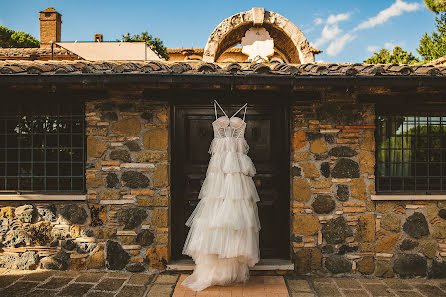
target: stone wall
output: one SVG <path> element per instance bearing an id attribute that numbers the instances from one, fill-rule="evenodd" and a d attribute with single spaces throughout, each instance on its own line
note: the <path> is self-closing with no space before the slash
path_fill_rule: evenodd
<path id="1" fill-rule="evenodd" d="M 17 202 L 1 202 L 0 221 L 0 267 L 10 267 L 24 269 L 46 268 L 53 269 L 101 269 L 137 271 L 164 269 L 168 259 L 169 215 L 168 207 L 170 195 L 169 186 L 169 168 L 168 137 L 169 109 L 167 104 L 134 99 L 122 99 L 118 98 L 86 102 L 87 165 L 86 176 L 87 201 L 74 203 L 56 202 L 23 203 Z"/>
<path id="2" fill-rule="evenodd" d="M 411 201 L 407 203 L 397 202 L 372 202 L 371 195 L 376 193 L 374 188 L 375 144 L 374 138 L 375 124 L 374 106 L 369 104 L 331 103 L 316 103 L 310 106 L 294 106 L 292 114 L 292 165 L 291 237 L 295 267 L 297 273 L 334 274 L 354 274 L 373 275 L 379 277 L 411 277 L 415 276 L 446 277 L 446 242 L 445 201 L 435 202 Z"/>

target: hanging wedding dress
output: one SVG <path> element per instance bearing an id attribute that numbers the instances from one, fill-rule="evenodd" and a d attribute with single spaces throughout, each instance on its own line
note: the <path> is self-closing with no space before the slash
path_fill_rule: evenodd
<path id="1" fill-rule="evenodd" d="M 244 282 L 249 279 L 249 268 L 255 265 L 259 260 L 259 236 L 260 224 L 258 215 L 257 204 L 259 197 L 252 177 L 257 173 L 252 161 L 247 154 L 249 147 L 244 137 L 246 125 L 245 119 L 247 104 L 243 105 L 233 116 L 228 117 L 217 101 L 214 101 L 215 116 L 216 120 L 212 123 L 214 135 L 209 151 L 211 157 L 204 182 L 199 194 L 199 202 L 186 223 L 190 229 L 183 248 L 183 254 L 191 256 L 196 264 L 194 272 L 183 281 L 182 285 L 196 291 L 200 291 L 212 285 L 226 285 L 237 282 Z M 216 103 L 225 115 L 217 118 Z M 244 108 L 243 119 L 234 116 Z"/>

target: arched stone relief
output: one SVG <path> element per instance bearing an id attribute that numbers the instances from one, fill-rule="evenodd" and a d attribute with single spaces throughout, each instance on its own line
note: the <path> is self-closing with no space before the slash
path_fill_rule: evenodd
<path id="1" fill-rule="evenodd" d="M 224 20 L 214 29 L 209 38 L 204 51 L 203 61 L 208 62 L 216 62 L 220 56 L 228 49 L 241 42 L 242 38 L 249 29 L 254 26 L 254 14 L 256 25 L 264 27 L 273 39 L 275 48 L 284 55 L 284 58 L 290 63 L 297 64 L 314 62 L 314 55 L 308 42 L 301 30 L 286 18 L 274 12 L 264 10 L 264 9 L 255 8 L 251 11 L 240 12 Z M 263 12 L 263 19 L 260 17 Z"/>

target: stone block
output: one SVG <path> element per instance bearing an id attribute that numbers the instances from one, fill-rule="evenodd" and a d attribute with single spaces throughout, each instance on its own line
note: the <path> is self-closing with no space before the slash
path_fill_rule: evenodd
<path id="1" fill-rule="evenodd" d="M 157 246 L 149 248 L 148 248 L 145 256 L 145 260 L 149 263 L 149 267 L 153 269 L 160 270 L 164 270 L 167 264 L 169 258 L 168 257 L 168 247 L 166 246 Z"/>
<path id="2" fill-rule="evenodd" d="M 169 202 L 168 197 L 164 196 L 153 197 L 151 196 L 138 196 L 137 199 L 137 205 L 139 206 L 152 207 L 156 206 L 160 207 L 165 206 L 167 207 Z"/>
<path id="3" fill-rule="evenodd" d="M 372 213 L 365 213 L 359 218 L 358 223 L 357 229 L 355 235 L 356 240 L 360 241 L 361 242 L 374 242 L 375 240 L 375 215 Z"/>
<path id="4" fill-rule="evenodd" d="M 99 175 L 92 177 L 88 177 L 87 175 L 86 181 L 86 185 L 87 189 L 97 188 L 102 186 L 105 185 L 105 181 L 103 177 Z"/>
<path id="5" fill-rule="evenodd" d="M 387 214 L 383 216 L 381 220 L 381 228 L 383 228 L 385 230 L 399 232 L 400 230 L 401 221 L 399 216 L 394 214 Z"/>
<path id="6" fill-rule="evenodd" d="M 87 156 L 89 157 L 100 158 L 107 149 L 109 145 L 105 142 L 97 138 L 89 136 L 87 139 Z"/>
<path id="7" fill-rule="evenodd" d="M 51 232 L 52 228 L 51 223 L 47 221 L 41 221 L 36 223 L 29 226 L 29 230 L 28 230 L 34 242 L 38 245 L 42 246 L 48 244 L 52 241 L 53 237 Z"/>
<path id="8" fill-rule="evenodd" d="M 311 186 L 313 188 L 319 189 L 326 188 L 330 188 L 332 185 L 332 180 L 328 178 L 322 178 L 324 179 L 314 180 L 310 180 Z"/>
<path id="9" fill-rule="evenodd" d="M 311 194 L 310 188 L 307 182 L 304 178 L 293 178 L 293 199 L 297 201 L 306 202 L 310 200 Z"/>
<path id="10" fill-rule="evenodd" d="M 143 246 L 149 246 L 154 242 L 155 236 L 152 231 L 147 229 L 142 229 L 138 234 L 136 238 L 136 243 Z"/>
<path id="11" fill-rule="evenodd" d="M 394 272 L 398 274 L 403 277 L 426 276 L 427 270 L 427 260 L 423 257 L 419 255 L 415 254 L 400 254 L 395 261 L 393 268 Z"/>
<path id="12" fill-rule="evenodd" d="M 403 225 L 403 230 L 408 234 L 414 238 L 420 238 L 429 234 L 429 227 L 427 221 L 425 217 L 422 213 L 418 212 L 415 212 L 415 213 L 408 217 Z"/>
<path id="13" fill-rule="evenodd" d="M 298 131 L 296 131 L 293 135 L 292 142 L 292 146 L 293 150 L 298 150 L 302 148 L 306 145 L 306 136 L 304 131 L 300 130 Z"/>
<path id="14" fill-rule="evenodd" d="M 111 151 L 110 155 L 110 159 L 113 160 L 118 160 L 124 162 L 130 163 L 131 162 L 131 158 L 130 153 L 126 150 L 119 149 Z"/>
<path id="15" fill-rule="evenodd" d="M 156 237 L 156 242 L 159 244 L 168 244 L 168 236 L 165 234 L 157 234 Z"/>
<path id="16" fill-rule="evenodd" d="M 376 252 L 379 253 L 391 253 L 399 238 L 399 235 L 397 234 L 391 234 L 384 237 L 384 238 L 376 242 Z"/>
<path id="17" fill-rule="evenodd" d="M 360 176 L 360 172 L 358 163 L 350 159 L 342 158 L 340 158 L 335 164 L 335 165 L 331 173 L 332 177 L 335 178 L 359 178 Z"/>
<path id="18" fill-rule="evenodd" d="M 330 195 L 318 195 L 314 200 L 312 204 L 313 209 L 315 213 L 322 214 L 327 214 L 331 212 L 335 209 L 336 205 L 336 204 L 334 200 Z"/>
<path id="19" fill-rule="evenodd" d="M 106 267 L 111 270 L 120 270 L 124 269 L 127 264 L 128 264 L 130 259 L 130 255 L 124 250 L 120 244 L 114 241 L 110 240 L 108 240 L 106 244 Z"/>
<path id="20" fill-rule="evenodd" d="M 296 161 L 304 161 L 309 160 L 310 156 L 311 155 L 307 152 L 294 152 L 293 155 L 293 160 Z"/>
<path id="21" fill-rule="evenodd" d="M 153 226 L 162 227 L 168 227 L 168 209 L 162 208 L 155 208 L 153 211 L 152 215 L 151 222 Z"/>
<path id="22" fill-rule="evenodd" d="M 337 196 L 336 196 L 339 201 L 346 201 L 349 199 L 350 193 L 348 185 L 344 185 L 340 184 L 337 187 Z"/>
<path id="23" fill-rule="evenodd" d="M 308 236 L 312 235 L 317 234 L 320 228 L 320 224 L 318 220 L 314 217 L 311 215 L 294 215 L 293 218 L 293 233 L 297 235 L 301 235 Z"/>
<path id="24" fill-rule="evenodd" d="M 311 141 L 310 145 L 310 149 L 311 153 L 315 154 L 319 154 L 327 152 L 327 146 L 323 138 L 321 138 Z"/>
<path id="25" fill-rule="evenodd" d="M 86 210 L 82 207 L 78 205 L 74 204 L 64 205 L 60 210 L 60 215 L 71 224 L 84 224 L 86 220 L 88 217 Z"/>
<path id="26" fill-rule="evenodd" d="M 375 265 L 373 257 L 366 257 L 361 260 L 357 261 L 357 270 L 361 273 L 367 275 L 372 275 L 375 269 Z"/>
<path id="27" fill-rule="evenodd" d="M 129 229 L 133 229 L 137 227 L 146 219 L 148 215 L 144 208 L 138 207 L 127 207 L 125 208 L 121 208 L 116 215 L 119 223 L 123 225 L 124 225 L 124 229 L 128 230 Z"/>
<path id="28" fill-rule="evenodd" d="M 126 186 L 132 188 L 132 189 L 137 188 L 145 188 L 149 186 L 150 184 L 149 178 L 142 173 L 138 171 L 127 171 L 123 173 L 121 177 L 122 181 L 124 181 Z"/>
<path id="29" fill-rule="evenodd" d="M 331 156 L 338 157 L 352 157 L 357 155 L 357 152 L 353 149 L 347 146 L 338 146 L 331 149 L 330 150 L 328 154 Z"/>
<path id="30" fill-rule="evenodd" d="M 422 254 L 428 258 L 432 259 L 433 258 L 436 256 L 437 249 L 437 245 L 435 241 L 431 240 L 423 240 L 425 241 L 421 241 L 419 246 L 419 250 Z"/>
<path id="31" fill-rule="evenodd" d="M 90 221 L 90 226 L 100 226 L 104 225 L 107 221 L 107 210 L 106 206 L 98 205 L 89 205 L 91 222 Z"/>
<path id="32" fill-rule="evenodd" d="M 89 136 L 107 136 L 108 127 L 96 127 L 92 126 L 94 127 L 87 127 L 86 130 L 86 135 Z"/>
<path id="33" fill-rule="evenodd" d="M 375 149 L 375 142 L 374 131 L 372 130 L 365 130 L 363 133 L 361 142 L 360 143 L 360 149 L 366 151 L 374 151 Z"/>
<path id="34" fill-rule="evenodd" d="M 347 273 L 351 272 L 352 266 L 351 262 L 344 258 L 344 257 L 336 255 L 332 255 L 325 259 L 325 266 L 327 270 L 334 274 L 345 273 Z"/>
<path id="35" fill-rule="evenodd" d="M 362 173 L 367 173 L 371 175 L 374 175 L 375 167 L 375 156 L 373 153 L 365 152 L 360 152 L 359 155 L 360 165 L 360 169 Z"/>
<path id="36" fill-rule="evenodd" d="M 99 190 L 99 199 L 102 200 L 117 200 L 121 198 L 121 195 L 120 190 L 110 189 Z"/>
<path id="37" fill-rule="evenodd" d="M 394 275 L 393 269 L 392 268 L 389 264 L 385 262 L 377 261 L 376 264 L 375 272 L 375 276 L 380 277 L 388 278 L 392 278 Z"/>
<path id="38" fill-rule="evenodd" d="M 309 249 L 299 249 L 294 255 L 295 269 L 298 274 L 304 274 L 316 271 L 321 269 L 322 263 L 322 255 L 320 249 Z"/>
<path id="39" fill-rule="evenodd" d="M 163 162 L 168 161 L 168 153 L 166 152 L 138 152 L 136 156 L 136 161 L 142 163 L 147 162 L 154 163 L 159 162 Z"/>
<path id="40" fill-rule="evenodd" d="M 351 196 L 359 200 L 367 200 L 366 187 L 363 179 L 361 178 L 355 178 L 351 180 L 350 188 L 351 186 Z"/>
<path id="41" fill-rule="evenodd" d="M 352 236 L 352 231 L 345 221 L 344 217 L 337 217 L 329 220 L 323 225 L 321 230 L 323 237 L 327 243 L 331 244 L 335 244 L 344 243 L 347 237 Z"/>
<path id="42" fill-rule="evenodd" d="M 113 132 L 121 136 L 134 136 L 139 134 L 141 130 L 141 124 L 139 120 L 137 119 L 126 119 L 114 123 L 112 124 L 111 129 Z"/>
<path id="43" fill-rule="evenodd" d="M 168 148 L 168 130 L 160 129 L 153 129 L 144 133 L 144 145 L 145 149 L 152 150 L 157 150 L 166 151 Z"/>
<path id="44" fill-rule="evenodd" d="M 442 222 L 437 224 L 436 224 L 433 226 L 431 226 L 432 230 L 432 237 L 436 239 L 446 239 L 446 222 Z"/>
<path id="45" fill-rule="evenodd" d="M 155 187 L 165 187 L 169 185 L 169 181 L 168 166 L 165 164 L 158 164 L 153 174 L 153 182 Z"/>
<path id="46" fill-rule="evenodd" d="M 320 176 L 320 172 L 319 171 L 316 167 L 314 163 L 310 162 L 303 162 L 299 164 L 303 171 L 305 177 L 308 178 L 317 178 Z"/>

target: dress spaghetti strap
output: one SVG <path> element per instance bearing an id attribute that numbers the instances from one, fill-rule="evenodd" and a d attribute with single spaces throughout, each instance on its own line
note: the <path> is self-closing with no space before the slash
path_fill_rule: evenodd
<path id="1" fill-rule="evenodd" d="M 226 117 L 228 117 L 226 113 L 220 105 L 215 99 L 214 101 L 214 106 L 216 119 L 218 118 L 217 116 L 217 112 L 216 105 L 218 105 L 218 106 L 222 112 L 223 112 Z"/>

